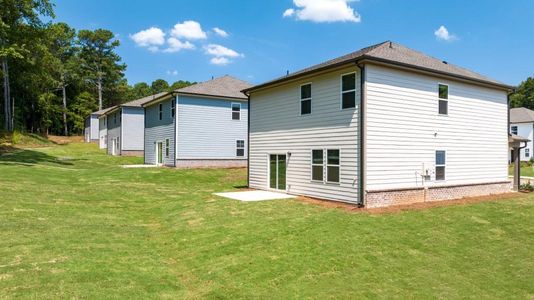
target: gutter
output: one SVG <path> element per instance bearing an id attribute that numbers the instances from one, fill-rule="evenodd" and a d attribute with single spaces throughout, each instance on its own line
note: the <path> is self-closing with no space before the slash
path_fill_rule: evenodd
<path id="1" fill-rule="evenodd" d="M 360 106 L 358 110 L 359 118 L 359 157 L 358 192 L 358 207 L 365 207 L 365 180 L 366 176 L 365 159 L 366 155 L 365 146 L 366 146 L 365 141 L 366 136 L 365 133 L 365 119 L 366 115 L 365 110 L 366 109 L 365 102 L 365 74 L 365 65 L 356 61 L 356 65 L 360 70 Z"/>
<path id="2" fill-rule="evenodd" d="M 251 112 L 250 95 L 247 95 L 248 100 L 247 121 L 247 146 L 246 144 L 247 150 L 247 187 L 250 188 L 250 126 Z"/>

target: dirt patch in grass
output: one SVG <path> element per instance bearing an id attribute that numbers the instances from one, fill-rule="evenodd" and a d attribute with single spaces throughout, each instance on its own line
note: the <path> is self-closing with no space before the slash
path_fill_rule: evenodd
<path id="1" fill-rule="evenodd" d="M 303 197 L 298 197 L 297 200 L 308 204 L 312 204 L 327 208 L 341 209 L 346 211 L 358 213 L 365 212 L 371 214 L 381 214 L 396 213 L 404 211 L 429 209 L 431 208 L 470 204 L 484 202 L 506 200 L 523 198 L 528 196 L 528 193 L 519 192 L 512 192 L 510 193 L 493 195 L 474 197 L 467 197 L 459 199 L 438 201 L 416 203 L 412 204 L 392 206 L 380 208 L 361 208 L 354 204 L 343 203 L 339 202 Z"/>
<path id="2" fill-rule="evenodd" d="M 63 145 L 66 144 L 77 142 L 83 142 L 84 137 L 82 136 L 59 136 L 49 135 L 48 138 L 51 141 L 57 144 Z"/>

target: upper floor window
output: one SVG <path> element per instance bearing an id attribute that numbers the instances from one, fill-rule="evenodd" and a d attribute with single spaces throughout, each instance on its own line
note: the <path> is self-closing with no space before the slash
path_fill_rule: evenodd
<path id="1" fill-rule="evenodd" d="M 341 91 L 342 95 L 341 96 L 341 108 L 343 109 L 350 108 L 354 108 L 356 105 L 356 73 L 352 73 L 348 74 L 342 75 L 341 80 L 341 86 L 342 84 Z"/>
<path id="2" fill-rule="evenodd" d="M 307 84 L 301 85 L 300 90 L 300 99 L 301 115 L 310 114 L 311 114 L 312 106 L 312 87 L 311 82 Z"/>
<path id="3" fill-rule="evenodd" d="M 448 113 L 448 86 L 443 84 L 439 84 L 438 86 L 439 102 L 438 109 L 438 113 L 441 115 L 447 115 Z"/>
<path id="4" fill-rule="evenodd" d="M 159 107 L 159 120 L 162 120 L 163 112 L 163 106 L 160 102 Z"/>
<path id="5" fill-rule="evenodd" d="M 435 153 L 435 179 L 438 180 L 445 180 L 445 176 L 446 158 L 446 151 L 441 150 L 437 150 Z"/>
<path id="6" fill-rule="evenodd" d="M 241 103 L 233 103 L 231 104 L 232 112 L 232 120 L 240 120 Z"/>
<path id="7" fill-rule="evenodd" d="M 236 143 L 236 156 L 241 157 L 245 156 L 244 155 L 245 149 L 245 141 L 243 140 L 237 140 Z"/>
<path id="8" fill-rule="evenodd" d="M 175 101 L 173 98 L 171 101 L 171 117 L 174 118 L 175 116 Z"/>
<path id="9" fill-rule="evenodd" d="M 113 116 L 113 123 L 116 124 L 117 122 L 117 114 L 116 112 Z"/>
<path id="10" fill-rule="evenodd" d="M 518 133 L 518 127 L 516 126 L 511 126 L 511 133 L 515 135 L 519 134 Z"/>

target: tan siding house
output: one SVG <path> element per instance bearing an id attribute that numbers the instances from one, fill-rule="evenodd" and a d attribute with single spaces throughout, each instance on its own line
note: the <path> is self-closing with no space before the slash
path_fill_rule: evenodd
<path id="1" fill-rule="evenodd" d="M 507 97 L 511 87 L 465 69 L 444 62 L 392 42 L 384 42 L 243 91 L 250 97 L 250 126 L 249 185 L 253 188 L 284 191 L 293 194 L 376 207 L 508 192 L 511 187 L 507 177 L 508 143 L 507 118 Z"/>

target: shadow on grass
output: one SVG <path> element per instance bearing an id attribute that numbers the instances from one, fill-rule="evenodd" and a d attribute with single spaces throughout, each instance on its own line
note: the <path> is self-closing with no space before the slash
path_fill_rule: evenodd
<path id="1" fill-rule="evenodd" d="M 73 165 L 72 160 L 61 160 L 54 156 L 49 155 L 45 153 L 28 149 L 23 149 L 12 147 L 3 149 L 0 153 L 0 164 L 16 164 L 26 166 L 30 166 L 34 164 L 39 164 L 43 163 L 54 164 L 65 166 Z"/>

